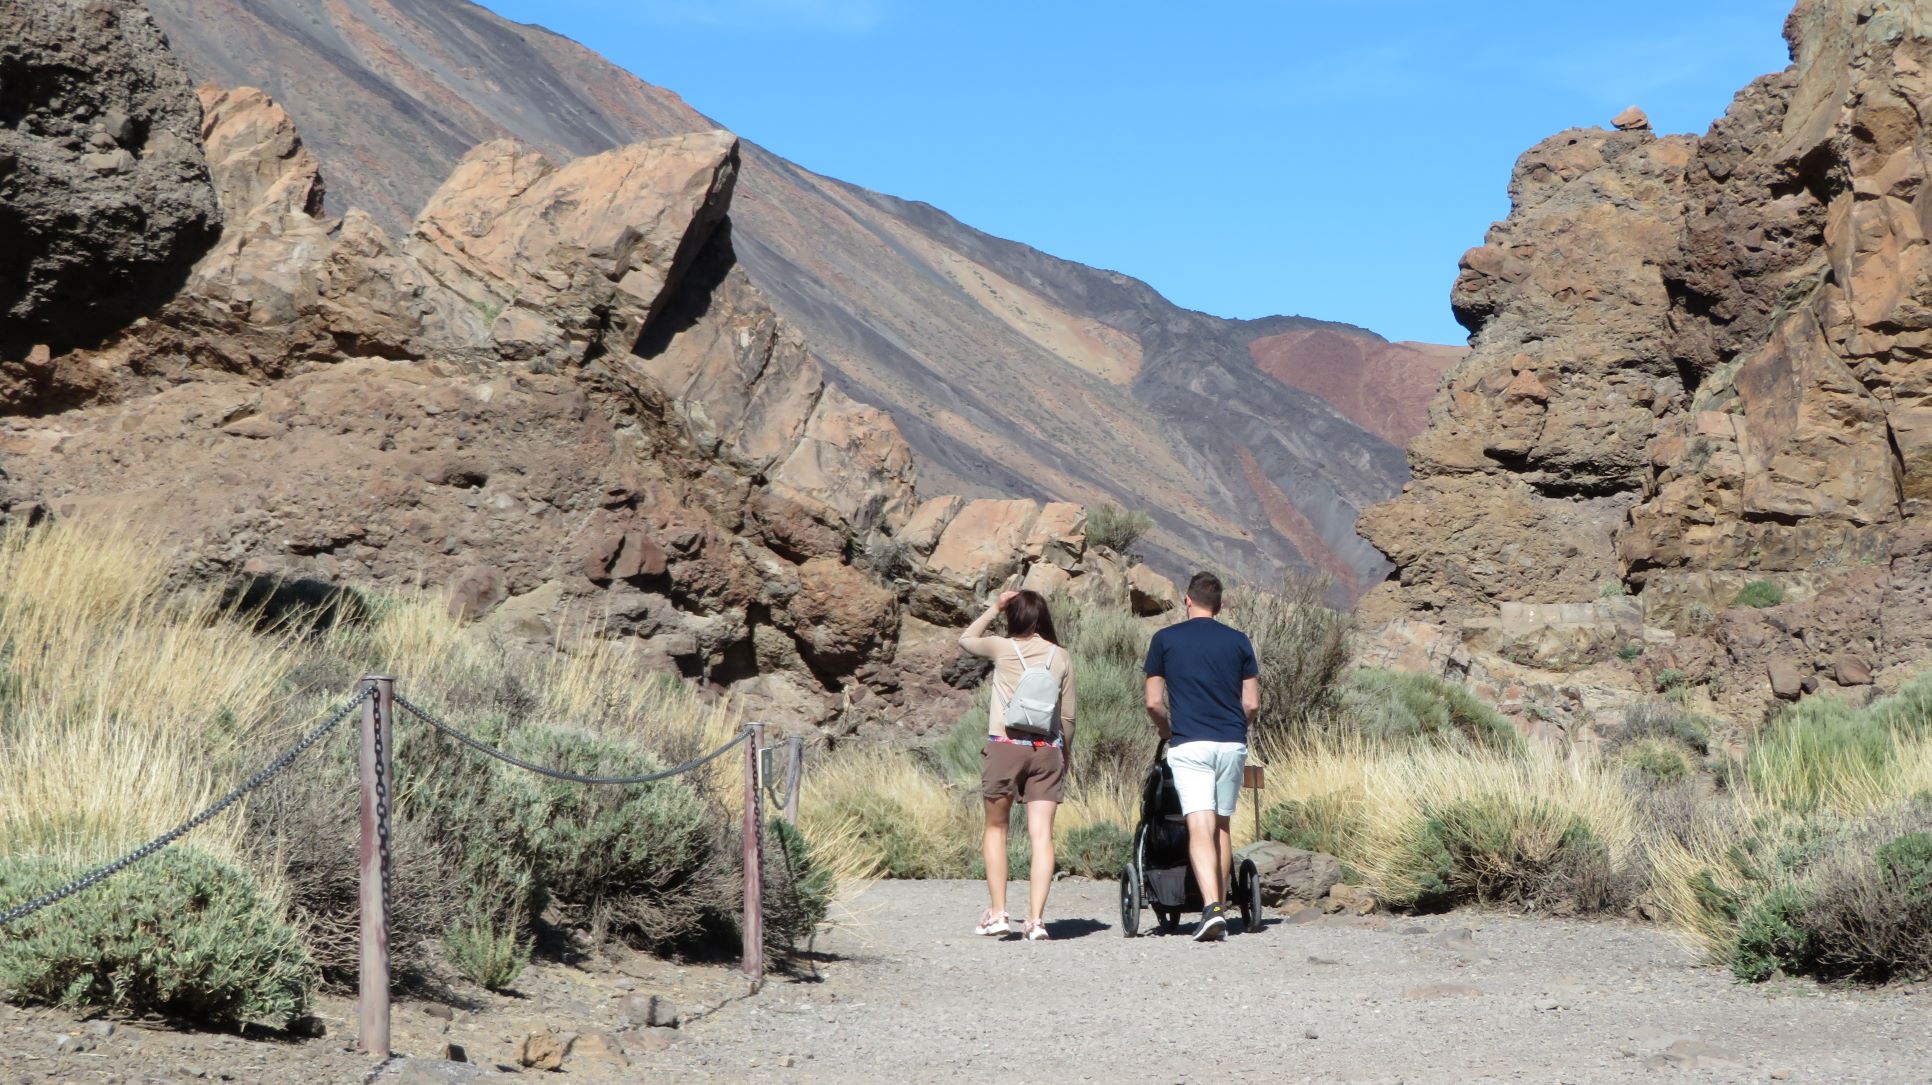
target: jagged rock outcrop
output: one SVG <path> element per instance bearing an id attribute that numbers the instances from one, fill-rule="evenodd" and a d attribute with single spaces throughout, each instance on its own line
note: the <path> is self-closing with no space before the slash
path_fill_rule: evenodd
<path id="1" fill-rule="evenodd" d="M 1640 659 L 1585 661 L 1631 688 L 1653 687 L 1658 673 L 1672 669 L 1732 717 L 1751 721 L 1775 701 L 1827 690 L 1856 697 L 1896 686 L 1932 662 L 1928 492 L 1932 492 L 1932 247 L 1927 244 L 1932 138 L 1920 109 L 1932 96 L 1932 13 L 1923 4 L 1873 0 L 1803 0 L 1786 23 L 1793 66 L 1749 85 L 1703 139 L 1655 138 L 1645 129 L 1569 132 L 1534 149 L 1517 165 L 1512 216 L 1466 257 L 1454 303 L 1473 333 L 1471 358 L 1451 376 L 1411 457 L 1417 478 L 1403 498 L 1365 513 L 1362 530 L 1397 563 L 1398 578 L 1375 593 L 1371 615 L 1438 621 L 1487 648 L 1548 667 L 1546 614 L 1503 612 L 1507 604 L 1568 604 L 1607 612 L 1584 623 L 1604 644 L 1650 645 Z M 1634 604 L 1641 627 L 1606 620 Z"/>
<path id="2" fill-rule="evenodd" d="M 195 136 L 199 111 L 177 63 L 143 5 L 135 0 L 95 0 L 55 3 L 32 0 L 0 6 L 0 363 L 0 382 L 17 396 L 54 394 L 44 355 L 24 364 L 32 347 L 45 343 L 55 350 L 99 341 L 173 293 L 220 228 L 220 213 Z"/>
<path id="3" fill-rule="evenodd" d="M 176 296 L 104 348 L 44 355 L 41 364 L 86 393 L 68 409 L 18 414 L 25 401 L 0 397 L 1 508 L 11 516 L 119 514 L 179 544 L 185 576 L 399 587 L 421 582 L 450 591 L 452 608 L 510 642 L 550 643 L 564 624 L 591 625 L 640 645 L 639 664 L 734 688 L 777 724 L 950 723 L 959 696 L 941 682 L 947 639 L 908 611 L 951 620 L 1006 581 L 1046 562 L 1066 578 L 1089 577 L 1079 508 L 1010 502 L 1019 531 L 949 522 L 931 527 L 942 561 L 903 542 L 917 506 L 909 450 L 888 417 L 832 388 L 801 335 L 774 313 L 737 263 L 728 213 L 740 159 L 737 139 L 721 131 L 667 137 L 558 165 L 512 141 L 485 142 L 468 154 L 400 241 L 360 213 L 322 217 L 318 168 L 284 111 L 259 90 L 205 91 L 201 133 L 228 225 Z"/>
<path id="4" fill-rule="evenodd" d="M 973 229 L 931 206 L 848 185 L 746 142 L 733 217 L 735 248 L 748 279 L 810 344 L 837 389 L 892 416 L 931 491 L 1146 509 L 1157 522 L 1139 548 L 1159 571 L 1175 576 L 1204 563 L 1251 584 L 1271 584 L 1287 569 L 1317 569 L 1334 577 L 1338 603 L 1381 580 L 1387 564 L 1353 529 L 1360 508 L 1395 494 L 1406 474 L 1399 443 L 1417 429 L 1444 365 L 1436 350 L 1391 343 L 1359 327 L 1295 317 L 1232 321 L 1182 309 L 1129 276 L 1080 265 Z M 360 206 L 399 235 L 473 145 L 509 135 L 561 162 L 640 141 L 718 128 L 670 90 L 648 84 L 583 46 L 463 0 L 368 3 L 331 0 L 150 0 L 158 18 L 199 79 L 267 87 L 295 115 L 326 167 L 332 212 Z"/>

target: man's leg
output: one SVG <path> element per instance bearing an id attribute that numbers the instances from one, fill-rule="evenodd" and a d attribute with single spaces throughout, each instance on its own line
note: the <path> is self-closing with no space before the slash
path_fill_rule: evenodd
<path id="1" fill-rule="evenodd" d="M 1219 899 L 1226 902 L 1232 891 L 1233 880 L 1232 875 L 1231 816 L 1224 816 L 1217 813 L 1215 831 L 1220 877 L 1219 884 L 1222 895 Z"/>
<path id="2" fill-rule="evenodd" d="M 1220 872 L 1221 866 L 1216 839 L 1218 816 L 1212 808 L 1189 812 L 1185 818 L 1189 833 L 1189 860 L 1205 905 L 1223 900 Z"/>

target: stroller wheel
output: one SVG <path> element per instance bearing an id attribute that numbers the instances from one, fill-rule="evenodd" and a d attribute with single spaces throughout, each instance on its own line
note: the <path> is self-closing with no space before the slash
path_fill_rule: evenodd
<path id="1" fill-rule="evenodd" d="M 1235 880 L 1235 899 L 1242 917 L 1244 932 L 1255 932 L 1259 930 L 1264 913 L 1261 898 L 1261 887 L 1256 864 L 1250 859 L 1243 859 Z"/>
<path id="2" fill-rule="evenodd" d="M 1138 863 L 1130 861 L 1120 874 L 1120 905 L 1121 929 L 1124 937 L 1135 937 L 1139 934 L 1140 916 L 1143 905 L 1141 878 Z"/>

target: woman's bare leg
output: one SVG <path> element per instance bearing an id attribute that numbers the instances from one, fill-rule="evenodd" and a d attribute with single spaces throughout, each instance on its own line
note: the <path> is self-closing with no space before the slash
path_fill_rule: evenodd
<path id="1" fill-rule="evenodd" d="M 1053 824 L 1058 803 L 1052 801 L 1038 800 L 1026 804 L 1028 829 L 1031 847 L 1031 864 L 1029 878 L 1029 923 L 1036 924 L 1042 921 L 1055 869 L 1055 860 L 1053 840 Z"/>
<path id="2" fill-rule="evenodd" d="M 1012 797 L 985 800 L 985 827 L 983 841 L 983 852 L 991 911 L 996 915 L 1005 912 L 1008 875 L 1007 843 L 1009 817 Z"/>

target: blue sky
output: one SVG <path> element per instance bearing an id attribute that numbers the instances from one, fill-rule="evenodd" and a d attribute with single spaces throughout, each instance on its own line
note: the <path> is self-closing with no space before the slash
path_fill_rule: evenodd
<path id="1" fill-rule="evenodd" d="M 1625 105 L 1642 105 L 1660 131 L 1704 131 L 1744 83 L 1787 63 L 1780 29 L 1791 0 L 1627 0 L 1614 6 L 1507 0 L 1237 0 L 1220 3 L 880 0 L 483 0 L 508 18 L 541 24 L 585 43 L 739 133 L 821 173 L 938 206 L 971 225 L 1061 256 L 1139 276 L 1182 305 L 1232 317 L 1291 313 L 1353 322 L 1395 338 L 1462 342 L 1447 305 L 1457 257 L 1508 211 L 1505 184 L 1518 153 L 1567 126 L 1604 124 Z"/>

